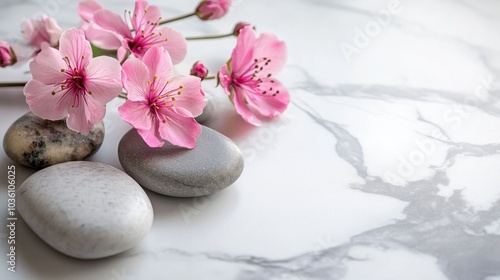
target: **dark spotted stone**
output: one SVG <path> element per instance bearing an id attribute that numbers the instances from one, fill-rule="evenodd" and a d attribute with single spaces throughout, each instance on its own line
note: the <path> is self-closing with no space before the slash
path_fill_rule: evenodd
<path id="1" fill-rule="evenodd" d="M 55 121 L 45 120 L 29 112 L 17 120 L 10 126 L 5 135 L 3 141 L 3 146 L 6 154 L 14 161 L 25 166 L 38 169 L 64 162 L 82 160 L 96 153 L 102 144 L 104 137 L 104 126 L 102 122 L 94 126 L 88 135 L 83 135 L 67 128 L 65 120 Z"/>

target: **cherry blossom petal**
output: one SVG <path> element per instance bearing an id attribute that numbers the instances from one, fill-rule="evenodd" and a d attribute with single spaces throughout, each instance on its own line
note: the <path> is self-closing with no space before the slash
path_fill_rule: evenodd
<path id="1" fill-rule="evenodd" d="M 290 101 L 290 97 L 288 91 L 280 81 L 274 80 L 274 83 L 265 83 L 261 84 L 262 87 L 267 88 L 272 87 L 274 90 L 270 92 L 263 96 L 260 92 L 258 96 L 248 95 L 249 101 L 253 110 L 257 112 L 261 115 L 267 118 L 272 118 L 277 116 L 283 112 L 287 107 Z M 277 94 L 274 97 L 273 94 Z"/>
<path id="2" fill-rule="evenodd" d="M 147 9 L 148 4 L 146 1 L 142 0 L 136 0 L 135 3 L 133 16 L 131 20 L 132 25 L 135 31 L 136 30 L 141 30 L 143 26 L 144 26 L 146 22 L 143 22 L 143 18 L 145 13 L 146 7 Z"/>
<path id="3" fill-rule="evenodd" d="M 135 31 L 146 29 L 148 24 L 154 23 L 159 21 L 161 17 L 161 11 L 159 7 L 154 5 L 148 5 L 147 1 L 138 0 L 135 4 L 134 15 L 132 18 L 132 24 Z"/>
<path id="4" fill-rule="evenodd" d="M 287 55 L 287 51 L 286 46 L 284 42 L 278 40 L 275 35 L 266 33 L 262 33 L 257 39 L 256 44 L 254 50 L 254 58 L 258 58 L 257 59 L 265 57 L 272 60 L 265 68 L 266 74 L 269 73 L 275 74 L 281 71 L 286 62 Z"/>
<path id="5" fill-rule="evenodd" d="M 227 95 L 230 95 L 231 93 L 230 87 L 231 83 L 231 73 L 229 72 L 227 64 L 224 64 L 220 69 L 218 74 L 220 83 Z"/>
<path id="6" fill-rule="evenodd" d="M 146 10 L 148 11 L 142 16 L 144 17 L 143 20 L 147 23 L 148 21 L 152 23 L 159 22 L 157 21 L 161 20 L 161 10 L 158 6 L 154 5 L 147 5 Z M 139 2 L 143 2 L 147 4 L 147 2 L 145 1 L 136 1 Z M 141 10 L 144 11 L 144 10 L 145 9 Z"/>
<path id="7" fill-rule="evenodd" d="M 236 110 L 239 115 L 241 115 L 244 120 L 249 123 L 256 126 L 260 126 L 261 125 L 261 121 L 256 115 L 256 114 L 249 109 L 244 91 L 240 88 L 239 87 L 235 87 L 235 91 L 233 95 L 232 96 L 232 100 L 234 104 Z"/>
<path id="8" fill-rule="evenodd" d="M 67 119 L 67 126 L 71 129 L 79 132 L 83 135 L 87 135 L 95 124 L 96 124 L 103 120 L 105 115 L 105 106 L 100 103 L 91 97 L 87 96 L 84 98 L 79 96 L 80 100 L 79 105 L 74 108 L 69 110 L 69 115 Z"/>
<path id="9" fill-rule="evenodd" d="M 55 87 L 52 85 L 46 85 L 37 80 L 30 80 L 24 88 L 24 94 L 26 97 L 26 101 L 32 112 L 37 115 L 45 119 L 52 120 L 58 120 L 62 119 L 68 115 L 67 107 L 61 105 L 61 103 L 57 104 L 59 97 L 51 94 Z"/>
<path id="10" fill-rule="evenodd" d="M 202 113 L 205 106 L 205 101 L 201 92 L 201 82 L 200 78 L 192 76 L 176 76 L 170 80 L 169 87 L 167 88 L 178 88 L 182 85 L 181 94 L 175 96 L 174 107 L 180 107 L 186 109 L 190 113 L 191 117 L 195 117 L 200 115 Z"/>
<path id="11" fill-rule="evenodd" d="M 167 117 L 166 123 L 159 123 L 159 131 L 161 138 L 162 138 L 170 142 L 171 144 L 191 149 L 196 146 L 196 141 L 197 137 L 201 134 L 201 127 L 194 118 L 183 114 L 179 111 L 178 112 L 174 107 L 173 110 L 176 113 L 170 112 L 171 113 L 163 112 Z"/>
<path id="12" fill-rule="evenodd" d="M 118 111 L 124 121 L 125 121 L 137 129 L 145 130 L 149 130 L 152 128 L 153 124 L 152 118 L 145 112 L 149 112 L 149 108 L 148 104 L 144 101 L 140 102 L 127 100 L 123 105 L 118 108 Z M 147 114 L 147 116 L 144 115 Z"/>
<path id="13" fill-rule="evenodd" d="M 150 75 L 149 71 L 147 67 L 144 63 L 139 60 L 135 58 L 130 58 L 123 64 L 122 71 L 122 81 L 123 85 L 127 92 L 127 98 L 132 101 L 142 101 L 147 100 L 150 93 L 148 82 Z"/>
<path id="14" fill-rule="evenodd" d="M 119 61 L 123 61 L 126 57 L 128 54 L 129 56 L 128 49 L 123 46 L 122 46 L 118 48 L 117 53 L 117 57 Z"/>
<path id="15" fill-rule="evenodd" d="M 143 130 L 139 129 L 137 131 L 139 134 L 148 145 L 150 147 L 162 147 L 164 144 L 164 139 L 163 141 L 158 130 L 158 121 L 159 120 L 155 119 L 153 124 L 152 129 L 147 130 Z"/>
<path id="16" fill-rule="evenodd" d="M 78 12 L 81 18 L 88 22 L 89 22 L 93 21 L 93 17 L 94 13 L 103 8 L 99 3 L 93 0 L 87 0 L 79 3 L 78 8 Z"/>
<path id="17" fill-rule="evenodd" d="M 35 21 L 33 20 L 26 20 L 21 23 L 21 34 L 22 34 L 24 39 L 29 45 L 33 46 L 32 37 L 33 34 L 35 30 L 34 23 L 35 25 Z"/>
<path id="18" fill-rule="evenodd" d="M 150 75 L 149 78 L 152 82 L 155 78 L 153 77 L 156 76 L 156 83 L 162 86 L 167 83 L 168 78 L 172 76 L 173 68 L 172 62 L 169 53 L 165 49 L 161 48 L 152 48 L 147 51 L 141 61 L 148 67 Z"/>
<path id="19" fill-rule="evenodd" d="M 60 27 L 55 19 L 49 18 L 44 18 L 44 21 L 43 21 L 45 29 L 49 36 L 49 42 L 51 46 L 56 47 L 59 43 L 60 37 L 63 32 L 62 28 Z"/>
<path id="20" fill-rule="evenodd" d="M 173 65 L 180 63 L 185 57 L 187 53 L 187 42 L 183 35 L 179 32 L 171 28 L 167 27 L 162 27 L 157 30 L 158 34 L 162 33 L 163 43 L 160 44 L 168 51 L 172 61 Z"/>
<path id="21" fill-rule="evenodd" d="M 144 0 L 136 0 L 135 3 L 135 7 L 134 12 L 138 14 L 138 15 L 142 15 L 144 14 L 144 10 L 149 6 L 148 2 Z"/>
<path id="22" fill-rule="evenodd" d="M 30 64 L 30 69 L 32 76 L 41 82 L 47 85 L 59 83 L 66 79 L 66 75 L 60 71 L 63 69 L 67 69 L 67 66 L 64 62 L 60 54 L 57 50 L 52 48 L 47 45 L 44 45 L 41 52 L 35 58 Z"/>
<path id="23" fill-rule="evenodd" d="M 255 31 L 249 26 L 242 29 L 237 39 L 237 43 L 232 53 L 231 59 L 231 71 L 237 73 L 245 69 L 249 64 L 253 62 L 254 56 L 253 58 L 253 53 L 256 40 L 255 36 Z"/>
<path id="24" fill-rule="evenodd" d="M 85 32 L 88 39 L 95 45 L 100 48 L 108 50 L 114 50 L 122 46 L 122 42 L 123 38 L 122 36 L 116 33 L 106 30 L 104 30 L 96 24 L 92 22 L 87 28 Z"/>
<path id="25" fill-rule="evenodd" d="M 114 32 L 126 38 L 132 38 L 131 32 L 129 28 L 122 18 L 117 14 L 109 10 L 105 9 L 101 9 L 94 13 L 94 22 L 103 29 Z"/>
<path id="26" fill-rule="evenodd" d="M 71 67 L 79 69 L 85 67 L 93 57 L 92 52 L 89 41 L 86 40 L 84 31 L 71 28 L 63 33 L 61 36 L 60 45 L 59 49 L 62 57 L 67 57 L 71 63 Z"/>
<path id="27" fill-rule="evenodd" d="M 87 89 L 91 92 L 94 99 L 103 104 L 107 103 L 119 95 L 122 90 L 120 65 L 118 61 L 110 57 L 100 56 L 102 57 L 97 57 L 91 60 L 87 68 L 88 77 Z"/>

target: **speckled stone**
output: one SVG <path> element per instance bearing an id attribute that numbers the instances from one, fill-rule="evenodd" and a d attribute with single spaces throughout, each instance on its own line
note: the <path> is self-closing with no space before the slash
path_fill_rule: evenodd
<path id="1" fill-rule="evenodd" d="M 175 146 L 167 142 L 160 148 L 150 148 L 134 129 L 126 133 L 119 143 L 118 152 L 119 159 L 125 171 L 141 185 L 146 188 L 161 194 L 178 197 L 193 197 L 211 194 L 228 187 L 237 180 L 243 171 L 244 163 L 242 154 L 238 147 L 227 137 L 207 127 L 202 126 L 202 132 L 197 141 L 197 146 L 191 150 Z"/>
<path id="2" fill-rule="evenodd" d="M 94 126 L 88 135 L 83 135 L 68 128 L 64 120 L 58 121 L 53 121 L 45 120 L 29 112 L 17 120 L 10 126 L 5 135 L 3 141 L 3 145 L 6 155 L 16 162 L 25 166 L 38 169 L 64 162 L 82 160 L 96 153 L 102 144 L 104 137 L 104 125 L 102 122 Z"/>
<path id="3" fill-rule="evenodd" d="M 111 166 L 94 162 L 76 161 L 63 163 L 46 168 L 34 174 L 25 181 L 18 190 L 18 211 L 30 228 L 43 240 L 52 247 L 62 253 L 76 258 L 93 259 L 105 257 L 120 253 L 133 247 L 147 234 L 151 227 L 153 219 L 153 212 L 151 202 L 142 188 L 129 176 L 123 172 Z"/>

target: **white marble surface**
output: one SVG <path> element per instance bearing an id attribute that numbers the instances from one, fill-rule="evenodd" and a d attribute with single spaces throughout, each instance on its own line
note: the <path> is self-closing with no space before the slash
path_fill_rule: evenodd
<path id="1" fill-rule="evenodd" d="M 44 244 L 19 219 L 17 226 L 17 273 L 8 272 L 6 262 L 0 270 L 0 279 L 242 279 L 347 279 L 425 279 L 500 280 L 500 25 L 500 3 L 495 0 L 445 0 L 401 1 L 395 6 L 388 0 L 355 1 L 315 0 L 236 0 L 230 14 L 221 20 L 207 23 L 193 19 L 171 25 L 189 35 L 223 33 L 231 29 L 235 21 L 244 20 L 255 23 L 260 31 L 274 32 L 289 45 L 288 65 L 279 77 L 291 90 L 292 104 L 280 120 L 259 128 L 251 128 L 235 116 L 221 90 L 208 81 L 203 87 L 217 98 L 220 115 L 208 124 L 237 142 L 246 157 L 245 171 L 231 188 L 204 199 L 175 199 L 148 192 L 155 212 L 152 230 L 137 247 L 118 256 L 98 261 L 80 261 L 63 256 Z M 44 10 L 67 27 L 77 24 L 76 1 L 62 0 L 3 1 L 0 20 L 0 37 L 13 37 L 22 19 Z M 191 62 L 205 60 L 213 71 L 226 61 L 235 41 L 230 38 L 211 42 L 190 42 L 186 64 L 179 71 L 187 71 Z M 119 167 L 116 151 L 119 138 L 130 128 L 118 118 L 116 110 L 122 100 L 110 103 L 105 121 L 107 132 L 103 148 L 91 159 Z M 20 89 L 0 89 L 0 133 L 4 133 L 9 124 L 28 110 Z M 190 11 L 198 1 L 158 1 L 166 18 Z M 6 166 L 13 163 L 1 153 L 1 165 L 0 218 L 7 215 Z M 0 70 L 1 81 L 26 80 L 25 67 Z M 118 11 L 132 7 L 132 2 L 106 0 L 105 5 Z M 16 166 L 18 186 L 33 171 Z M 0 229 L 2 253 L 7 251 L 7 232 L 4 226 Z M 358 33 L 366 28 L 371 35 L 367 39 Z"/>

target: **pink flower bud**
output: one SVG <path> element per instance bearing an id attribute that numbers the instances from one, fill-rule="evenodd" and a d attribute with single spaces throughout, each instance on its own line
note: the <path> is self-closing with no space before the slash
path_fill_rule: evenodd
<path id="1" fill-rule="evenodd" d="M 21 28 L 21 32 L 26 40 L 27 44 L 33 47 L 38 51 L 40 50 L 43 43 L 48 43 L 52 47 L 57 47 L 59 43 L 59 39 L 63 31 L 54 19 L 43 16 L 40 20 L 32 19 L 27 20 L 22 23 Z"/>
<path id="2" fill-rule="evenodd" d="M 198 61 L 193 65 L 193 66 L 190 72 L 191 75 L 201 78 L 202 80 L 206 78 L 208 74 L 209 71 L 208 70 L 202 62 Z"/>
<path id="3" fill-rule="evenodd" d="M 253 28 L 254 30 L 255 28 L 252 24 L 244 22 L 239 22 L 241 23 L 238 23 L 235 27 L 233 32 L 234 36 L 238 36 L 239 35 L 241 30 L 246 27 L 249 26 Z"/>
<path id="4" fill-rule="evenodd" d="M 0 67 L 6 67 L 12 65 L 16 62 L 16 58 L 14 53 L 13 53 L 12 49 L 8 43 L 4 41 L 0 40 Z"/>
<path id="5" fill-rule="evenodd" d="M 205 20 L 209 20 L 218 19 L 224 16 L 228 11 L 231 4 L 231 0 L 202 0 L 196 10 L 196 14 L 200 19 Z"/>

